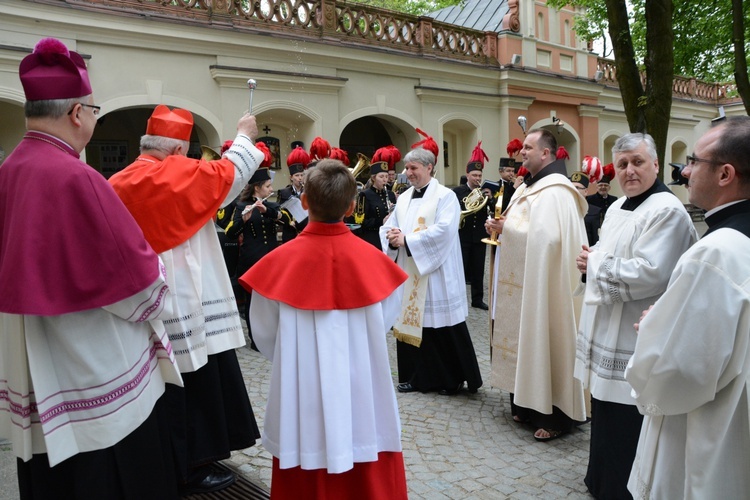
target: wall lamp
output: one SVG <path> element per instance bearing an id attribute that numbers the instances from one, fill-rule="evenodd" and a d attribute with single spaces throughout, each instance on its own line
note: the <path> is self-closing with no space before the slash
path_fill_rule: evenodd
<path id="1" fill-rule="evenodd" d="M 556 126 L 558 133 L 559 136 L 564 128 L 564 122 L 560 119 L 556 117 L 552 117 L 552 124 Z"/>
<path id="2" fill-rule="evenodd" d="M 525 136 L 526 135 L 527 125 L 527 118 L 522 115 L 518 117 L 517 121 L 519 125 L 522 129 L 523 132 Z"/>

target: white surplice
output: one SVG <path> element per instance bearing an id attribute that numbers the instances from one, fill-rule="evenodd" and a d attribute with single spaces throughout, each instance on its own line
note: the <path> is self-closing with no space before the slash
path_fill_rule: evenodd
<path id="1" fill-rule="evenodd" d="M 653 194 L 634 210 L 630 211 L 621 208 L 627 197 L 621 197 L 608 209 L 599 241 L 589 252 L 584 299 L 578 333 L 575 375 L 597 400 L 631 405 L 635 404 L 624 376 L 625 369 L 635 347 L 637 335 L 633 325 L 638 322 L 642 312 L 657 300 L 665 290 L 672 271 L 679 258 L 697 239 L 698 235 L 684 206 L 672 193 L 661 192 Z"/>
<path id="2" fill-rule="evenodd" d="M 164 309 L 169 293 L 165 285 L 166 279 L 160 262 L 160 272 L 156 281 L 139 293 L 106 307 L 56 316 L 35 316 L 0 313 L 0 418 L 0 435 L 11 440 L 15 455 L 28 462 L 34 454 L 47 453 L 51 467 L 78 453 L 103 449 L 114 445 L 140 426 L 149 416 L 156 402 L 164 392 L 165 383 L 182 384 L 166 333 L 158 321 L 152 321 L 169 312 Z"/>
<path id="3" fill-rule="evenodd" d="M 400 310 L 401 297 L 397 290 L 384 300 L 366 307 L 344 310 L 301 310 L 281 302 L 270 300 L 253 291 L 250 313 L 254 340 L 261 353 L 273 362 L 262 440 L 264 446 L 279 462 L 281 470 L 299 466 L 304 470 L 325 469 L 330 473 L 341 473 L 352 469 L 355 463 L 378 461 L 378 452 L 401 452 L 401 427 L 389 363 L 386 334 Z"/>
<path id="4" fill-rule="evenodd" d="M 676 498 L 707 499 L 747 498 L 750 491 L 750 420 L 748 393 L 750 370 L 750 239 L 735 230 L 722 228 L 706 236 L 690 248 L 678 262 L 666 291 L 641 323 L 635 350 L 625 374 L 639 409 L 645 416 L 628 488 L 635 498 L 672 499 Z"/>
<path id="5" fill-rule="evenodd" d="M 443 186 L 434 177 L 428 185 L 427 191 L 436 190 L 439 198 L 434 222 L 424 230 L 406 234 L 406 241 L 418 270 L 421 275 L 429 275 L 423 327 L 436 328 L 456 325 L 464 321 L 468 315 L 468 307 L 458 227 L 460 220 L 460 206 L 454 192 Z M 387 255 L 395 260 L 400 267 L 405 268 L 406 248 L 391 249 L 385 236 L 390 227 L 415 227 L 414 219 L 424 199 L 412 199 L 413 186 L 398 197 L 396 209 L 380 229 L 381 245 Z M 400 212 L 398 205 L 408 204 L 406 221 L 399 221 L 397 213 Z M 402 294 L 403 284 L 399 289 Z"/>
<path id="6" fill-rule="evenodd" d="M 164 321 L 180 371 L 184 373 L 196 371 L 207 363 L 207 356 L 244 346 L 245 339 L 233 289 L 226 269 L 226 265 L 213 220 L 209 220 L 203 227 L 182 244 L 159 254 L 167 269 L 168 283 L 172 293 L 170 306 L 173 312 L 171 319 Z M 222 205 L 226 206 L 238 196 L 263 159 L 263 155 L 246 136 L 238 135 L 225 156 L 235 164 L 235 174 L 232 185 Z M 194 162 L 186 158 L 186 162 Z"/>

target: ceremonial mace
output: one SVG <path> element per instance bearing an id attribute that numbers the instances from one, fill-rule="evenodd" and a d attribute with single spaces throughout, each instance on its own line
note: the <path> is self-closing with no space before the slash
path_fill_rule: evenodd
<path id="1" fill-rule="evenodd" d="M 249 103 L 249 108 L 248 113 L 252 115 L 253 99 L 253 92 L 257 87 L 257 82 L 253 79 L 248 79 L 247 84 L 250 92 Z"/>
<path id="2" fill-rule="evenodd" d="M 493 313 L 495 304 L 494 303 L 495 260 L 496 249 L 501 244 L 498 240 L 498 233 L 492 230 L 490 238 L 483 238 L 481 241 L 486 244 L 490 245 L 490 259 L 489 282 L 489 299 L 491 303 L 488 316 L 489 324 L 490 356 L 490 362 L 492 361 L 493 353 L 492 339 L 494 326 Z M 496 220 L 500 220 L 502 216 L 502 190 L 500 196 L 499 196 L 496 204 L 493 218 Z"/>

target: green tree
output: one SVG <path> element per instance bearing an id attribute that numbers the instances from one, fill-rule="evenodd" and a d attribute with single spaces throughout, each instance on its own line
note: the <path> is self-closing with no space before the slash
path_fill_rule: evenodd
<path id="1" fill-rule="evenodd" d="M 660 163 L 664 162 L 672 99 L 672 86 L 674 74 L 674 62 L 672 20 L 673 0 L 636 0 L 632 3 L 633 15 L 629 13 L 627 0 L 605 0 L 603 11 L 596 0 L 575 0 L 575 6 L 592 8 L 583 14 L 590 16 L 587 34 L 591 35 L 607 29 L 614 54 L 617 77 L 630 132 L 647 132 L 654 138 Z M 548 0 L 549 6 L 560 8 L 570 3 L 563 0 Z M 579 20 L 575 26 L 579 35 L 583 32 L 583 21 Z M 641 78 L 641 67 L 646 71 L 645 85 Z"/>

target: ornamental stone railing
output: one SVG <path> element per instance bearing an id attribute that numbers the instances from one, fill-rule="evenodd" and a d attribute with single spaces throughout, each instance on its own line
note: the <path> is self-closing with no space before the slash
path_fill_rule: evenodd
<path id="1" fill-rule="evenodd" d="M 707 82 L 694 78 L 679 76 L 674 76 L 673 83 L 673 98 L 689 99 L 707 102 L 718 103 L 734 102 L 740 100 L 737 93 L 736 84 L 732 83 L 715 83 Z M 603 76 L 600 83 L 612 86 L 619 87 L 617 77 L 615 61 L 608 59 L 598 58 L 597 65 L 597 69 L 602 72 Z M 644 70 L 640 73 L 642 83 L 645 85 L 646 74 Z"/>
<path id="2" fill-rule="evenodd" d="M 508 0 L 509 10 L 503 21 L 503 27 L 507 30 L 500 33 L 480 31 L 440 22 L 428 17 L 412 15 L 366 5 L 334 0 L 27 0 L 33 2 L 47 4 L 63 4 L 84 9 L 106 10 L 115 14 L 147 17 L 216 28 L 257 33 L 271 33 L 292 38 L 313 38 L 326 43 L 338 43 L 413 54 L 432 58 L 458 60 L 481 65 L 500 66 L 498 47 L 498 35 L 519 31 L 518 12 L 518 0 Z M 676 75 L 673 85 L 673 97 L 718 103 L 738 101 L 736 85 L 731 83 L 712 83 Z M 597 67 L 604 74 L 599 83 L 617 87 L 616 68 L 613 60 L 598 58 Z M 645 72 L 640 76 L 645 82 Z"/>
<path id="3" fill-rule="evenodd" d="M 84 8 L 96 6 L 123 13 L 175 20 L 179 22 L 208 25 L 219 28 L 257 32 L 263 31 L 298 37 L 312 37 L 323 40 L 395 50 L 427 56 L 462 60 L 487 65 L 498 65 L 497 32 L 484 32 L 436 21 L 431 18 L 412 15 L 375 7 L 333 0 L 81 0 L 30 0 L 51 4 L 59 2 Z"/>

